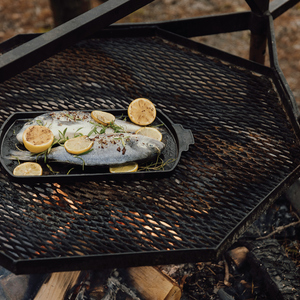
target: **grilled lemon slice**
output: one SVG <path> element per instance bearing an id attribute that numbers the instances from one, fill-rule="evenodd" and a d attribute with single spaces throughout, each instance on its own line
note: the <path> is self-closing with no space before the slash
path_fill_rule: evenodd
<path id="1" fill-rule="evenodd" d="M 130 162 L 125 164 L 114 166 L 110 166 L 109 170 L 111 173 L 115 173 L 130 172 L 136 172 L 138 169 L 138 164 L 135 162 Z"/>
<path id="2" fill-rule="evenodd" d="M 64 143 L 64 148 L 65 146 L 66 151 L 72 154 L 77 155 L 81 154 L 89 150 L 90 150 L 93 145 L 94 141 L 90 140 L 88 136 L 80 136 L 78 137 L 72 138 L 68 140 Z"/>
<path id="3" fill-rule="evenodd" d="M 18 165 L 13 171 L 13 175 L 18 176 L 38 176 L 42 175 L 43 171 L 41 166 L 38 163 L 34 162 L 25 162 L 23 163 Z"/>
<path id="4" fill-rule="evenodd" d="M 160 131 L 153 127 L 143 127 L 139 129 L 134 133 L 139 134 L 155 139 L 159 141 L 162 141 L 162 135 Z"/>
<path id="5" fill-rule="evenodd" d="M 22 136 L 23 141 L 25 148 L 31 152 L 36 153 L 42 152 L 49 148 L 52 144 L 54 140 L 54 136 L 51 130 L 48 128 L 44 126 L 35 125 L 27 128 L 24 132 Z"/>
<path id="6" fill-rule="evenodd" d="M 115 121 L 115 116 L 110 113 L 105 112 L 96 110 L 91 112 L 91 116 L 94 120 L 95 121 L 103 125 L 109 125 L 110 123 Z"/>
<path id="7" fill-rule="evenodd" d="M 141 126 L 145 126 L 149 125 L 155 120 L 156 116 L 156 109 L 153 103 L 149 100 L 145 98 L 138 98 L 134 100 L 130 103 L 130 104 L 127 112 L 129 117 L 132 122 L 136 124 Z"/>

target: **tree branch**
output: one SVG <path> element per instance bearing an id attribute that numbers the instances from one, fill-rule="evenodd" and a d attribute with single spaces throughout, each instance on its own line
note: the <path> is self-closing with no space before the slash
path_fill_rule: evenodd
<path id="1" fill-rule="evenodd" d="M 299 223 L 300 225 L 300 220 L 299 220 L 297 221 L 296 221 L 286 225 L 277 227 L 274 231 L 269 234 L 265 236 L 258 237 L 256 240 L 260 240 L 267 239 L 273 236 L 274 234 L 279 233 L 285 229 L 288 229 L 286 228 L 297 226 Z"/>

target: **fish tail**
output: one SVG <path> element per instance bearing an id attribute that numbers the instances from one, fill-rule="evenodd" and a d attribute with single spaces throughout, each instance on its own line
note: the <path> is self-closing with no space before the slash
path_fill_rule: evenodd
<path id="1" fill-rule="evenodd" d="M 35 161 L 37 159 L 37 155 L 33 155 L 32 153 L 28 151 L 24 151 L 12 150 L 9 155 L 4 158 L 6 158 L 10 160 L 30 161 Z"/>

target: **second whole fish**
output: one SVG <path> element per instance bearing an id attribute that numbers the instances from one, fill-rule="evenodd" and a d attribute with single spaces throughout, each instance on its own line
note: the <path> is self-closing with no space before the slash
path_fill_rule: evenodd
<path id="1" fill-rule="evenodd" d="M 123 164 L 129 162 L 142 162 L 154 159 L 161 153 L 165 146 L 163 142 L 138 134 L 122 133 L 106 135 L 108 134 L 99 135 L 93 138 L 94 143 L 91 151 L 85 154 L 79 155 L 74 155 L 67 152 L 63 146 L 53 147 L 47 155 L 47 161 L 52 161 L 67 164 L 82 165 L 84 161 L 84 166 L 106 166 Z M 24 161 L 34 161 L 40 158 L 43 158 L 43 155 L 32 155 L 32 153 L 28 151 L 16 151 L 12 150 L 9 159 Z"/>

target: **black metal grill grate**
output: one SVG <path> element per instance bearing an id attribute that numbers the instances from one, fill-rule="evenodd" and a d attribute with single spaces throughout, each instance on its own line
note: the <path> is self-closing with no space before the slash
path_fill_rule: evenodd
<path id="1" fill-rule="evenodd" d="M 102 109 L 126 108 L 135 97 L 146 97 L 152 100 L 172 121 L 192 130 L 196 142 L 183 156 L 173 174 L 167 178 L 132 181 L 105 181 L 70 184 L 61 183 L 24 185 L 7 181 L 3 171 L 1 175 L 0 219 L 0 249 L 3 263 L 17 273 L 56 270 L 67 270 L 103 266 L 153 264 L 205 259 L 216 254 L 217 249 L 229 238 L 229 243 L 234 241 L 233 235 L 239 230 L 258 205 L 299 166 L 300 146 L 271 79 L 179 46 L 155 36 L 148 37 L 98 38 L 83 41 L 7 81 L 0 85 L 0 119 L 2 124 L 10 114 L 17 111 Z M 74 264 L 70 264 L 70 258 L 75 258 Z"/>

